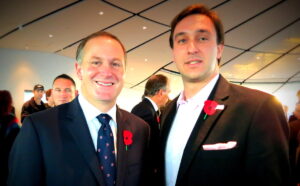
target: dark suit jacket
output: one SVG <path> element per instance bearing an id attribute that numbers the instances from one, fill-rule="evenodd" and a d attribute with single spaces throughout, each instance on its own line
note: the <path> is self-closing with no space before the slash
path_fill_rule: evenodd
<path id="1" fill-rule="evenodd" d="M 289 121 L 290 131 L 290 139 L 289 143 L 290 151 L 290 159 L 292 171 L 292 184 L 293 182 L 295 186 L 297 184 L 295 183 L 300 183 L 300 119 L 295 118 L 297 119 L 290 122 Z"/>
<path id="2" fill-rule="evenodd" d="M 151 102 L 146 98 L 144 98 L 140 103 L 135 106 L 134 107 L 131 112 L 145 121 L 149 124 L 151 131 L 151 135 L 150 144 L 154 145 L 158 145 L 159 143 L 159 139 L 160 133 L 159 124 L 157 119 L 157 115 L 155 110 Z"/>
<path id="3" fill-rule="evenodd" d="M 156 177 L 158 166 L 158 162 L 160 146 L 160 132 L 159 125 L 156 112 L 151 102 L 146 98 L 145 97 L 142 101 L 135 106 L 134 107 L 131 112 L 132 113 L 141 118 L 149 124 L 150 128 L 150 156 L 149 165 L 154 171 L 148 174 L 154 174 L 150 181 L 154 181 L 151 183 L 155 184 L 157 178 Z"/>
<path id="4" fill-rule="evenodd" d="M 221 75 L 217 84 L 209 97 L 210 100 L 214 100 L 220 105 L 226 106 L 223 110 L 217 110 L 215 114 L 207 117 L 204 122 L 204 112 L 201 113 L 191 134 L 184 151 L 179 170 L 176 184 L 177 186 L 214 185 L 286 185 L 290 175 L 288 148 L 288 125 L 281 105 L 274 97 L 262 92 L 235 85 L 228 83 Z M 177 97 L 168 107 L 162 121 L 162 143 L 165 150 L 167 138 L 173 121 L 176 114 L 176 107 Z M 207 144 L 225 143 L 229 141 L 236 141 L 237 145 L 234 148 L 225 150 L 204 150 L 202 145 Z"/>
<path id="5" fill-rule="evenodd" d="M 104 185 L 101 172 L 99 168 L 100 166 L 87 124 L 77 98 L 71 102 L 55 107 L 51 109 L 33 114 L 26 118 L 23 126 L 12 149 L 9 165 L 10 163 L 9 185 L 29 185 L 27 186 L 42 185 L 56 186 L 63 185 L 76 185 L 89 186 Z M 149 127 L 143 120 L 125 111 L 118 108 L 117 113 L 117 181 L 116 185 L 136 186 L 141 184 L 145 158 L 149 137 Z M 128 130 L 132 132 L 133 136 L 133 142 L 127 151 L 123 141 L 123 130 Z"/>

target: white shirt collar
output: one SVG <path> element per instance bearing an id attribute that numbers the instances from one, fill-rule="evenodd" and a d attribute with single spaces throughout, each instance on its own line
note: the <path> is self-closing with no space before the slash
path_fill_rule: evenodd
<path id="1" fill-rule="evenodd" d="M 83 111 L 85 117 L 87 121 L 91 121 L 92 120 L 102 113 L 101 111 L 87 101 L 84 96 L 80 94 L 78 97 L 79 103 L 80 104 Z M 116 103 L 107 113 L 112 119 L 116 124 Z"/>
<path id="2" fill-rule="evenodd" d="M 193 97 L 186 100 L 185 101 L 184 91 L 181 92 L 177 101 L 177 107 L 182 104 L 191 103 L 195 103 L 197 105 L 201 104 L 201 102 L 203 99 L 207 100 L 211 92 L 216 84 L 219 77 L 219 74 L 216 75 L 216 76 L 195 95 Z"/>
<path id="3" fill-rule="evenodd" d="M 154 101 L 149 97 L 144 96 L 146 97 L 145 98 L 149 100 L 153 106 L 155 111 L 158 111 L 158 107 Z"/>

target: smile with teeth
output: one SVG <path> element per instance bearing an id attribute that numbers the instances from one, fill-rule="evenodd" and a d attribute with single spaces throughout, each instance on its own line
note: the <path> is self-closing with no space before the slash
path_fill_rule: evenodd
<path id="1" fill-rule="evenodd" d="M 193 60 L 195 61 L 189 61 L 185 64 L 194 64 L 201 63 L 201 61 L 197 60 Z"/>
<path id="2" fill-rule="evenodd" d="M 95 82 L 99 85 L 106 86 L 112 86 L 114 84 L 112 83 L 106 83 L 97 81 Z"/>

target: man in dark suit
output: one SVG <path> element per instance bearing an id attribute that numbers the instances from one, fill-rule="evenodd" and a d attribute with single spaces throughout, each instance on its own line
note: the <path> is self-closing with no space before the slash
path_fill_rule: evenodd
<path id="1" fill-rule="evenodd" d="M 169 99 L 168 94 L 170 93 L 170 89 L 169 82 L 167 77 L 161 74 L 157 74 L 150 77 L 146 83 L 143 98 L 141 102 L 134 106 L 131 112 L 132 113 L 138 116 L 148 123 L 150 127 L 151 134 L 150 141 L 150 154 L 151 160 L 150 164 L 153 170 L 149 173 L 152 177 L 151 181 L 154 183 L 149 185 L 155 184 L 157 180 L 158 172 L 157 173 L 159 154 L 158 150 L 160 149 L 160 108 L 164 106 Z"/>
<path id="2" fill-rule="evenodd" d="M 288 127 L 281 104 L 277 101 L 275 97 L 265 93 L 229 83 L 219 73 L 219 62 L 221 58 L 224 45 L 224 36 L 222 24 L 217 15 L 201 4 L 189 6 L 175 17 L 171 24 L 170 42 L 174 61 L 182 77 L 184 88 L 183 92 L 169 104 L 162 119 L 162 142 L 164 149 L 164 163 L 166 186 L 223 185 L 286 185 L 290 175 L 288 148 Z"/>
<path id="3" fill-rule="evenodd" d="M 289 150 L 290 160 L 291 164 L 292 176 L 292 184 L 290 185 L 295 185 L 300 184 L 300 105 L 297 101 L 293 115 L 296 119 L 289 122 L 290 131 Z"/>
<path id="4" fill-rule="evenodd" d="M 149 126 L 141 119 L 117 107 L 116 100 L 124 84 L 125 58 L 125 49 L 121 42 L 114 36 L 105 32 L 97 32 L 84 39 L 78 47 L 76 58 L 76 71 L 81 83 L 81 94 L 71 102 L 31 115 L 26 119 L 13 147 L 10 159 L 10 169 L 8 185 L 70 185 L 94 186 L 98 185 L 105 186 L 120 185 L 135 186 L 142 185 L 146 157 L 150 132 Z"/>

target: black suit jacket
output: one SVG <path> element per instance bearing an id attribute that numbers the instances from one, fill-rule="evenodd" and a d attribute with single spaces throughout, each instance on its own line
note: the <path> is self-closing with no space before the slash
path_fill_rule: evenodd
<path id="1" fill-rule="evenodd" d="M 176 183 L 177 186 L 214 185 L 286 185 L 290 175 L 289 159 L 288 152 L 288 125 L 281 104 L 272 96 L 265 93 L 228 83 L 221 75 L 216 85 L 208 99 L 214 100 L 220 105 L 224 105 L 224 110 L 217 110 L 215 114 L 207 117 L 204 121 L 204 112 L 201 113 L 191 134 L 184 151 L 181 162 Z M 168 107 L 162 121 L 162 143 L 165 150 L 165 148 L 169 132 L 176 114 L 176 107 L 177 97 Z M 234 141 L 238 143 L 234 148 L 221 150 L 204 150 L 203 145 L 208 144 L 226 143 L 230 141 Z"/>
<path id="2" fill-rule="evenodd" d="M 142 101 L 135 106 L 134 107 L 131 112 L 132 113 L 139 117 L 148 123 L 150 127 L 150 147 L 149 166 L 151 167 L 152 171 L 149 173 L 150 179 L 151 184 L 147 184 L 150 185 L 156 184 L 158 177 L 157 179 L 158 170 L 157 170 L 159 165 L 158 162 L 160 150 L 160 132 L 159 125 L 156 112 L 151 102 L 146 98 L 145 97 Z"/>
<path id="3" fill-rule="evenodd" d="M 26 185 L 30 186 L 39 185 L 73 185 L 80 185 L 89 186 L 104 185 L 99 163 L 87 124 L 77 98 L 71 102 L 29 116 L 25 121 L 12 149 L 9 165 L 10 163 L 9 185 Z M 117 186 L 125 185 L 132 186 L 141 184 L 145 158 L 149 137 L 149 127 L 143 120 L 125 111 L 118 108 L 117 113 Z M 129 147 L 127 152 L 123 140 L 123 130 L 128 130 L 132 132 L 133 136 L 133 143 Z"/>
<path id="4" fill-rule="evenodd" d="M 290 140 L 289 142 L 290 158 L 292 173 L 292 184 L 293 182 L 295 186 L 297 184 L 295 183 L 300 183 L 300 119 L 295 118 L 297 119 L 290 122 L 289 121 L 290 131 Z"/>
<path id="5" fill-rule="evenodd" d="M 133 108 L 131 112 L 145 121 L 149 124 L 151 131 L 151 135 L 150 144 L 157 146 L 159 143 L 159 139 L 160 133 L 159 124 L 157 119 L 157 115 L 155 110 L 151 102 L 146 98 L 145 97 L 142 101 L 135 106 Z"/>

